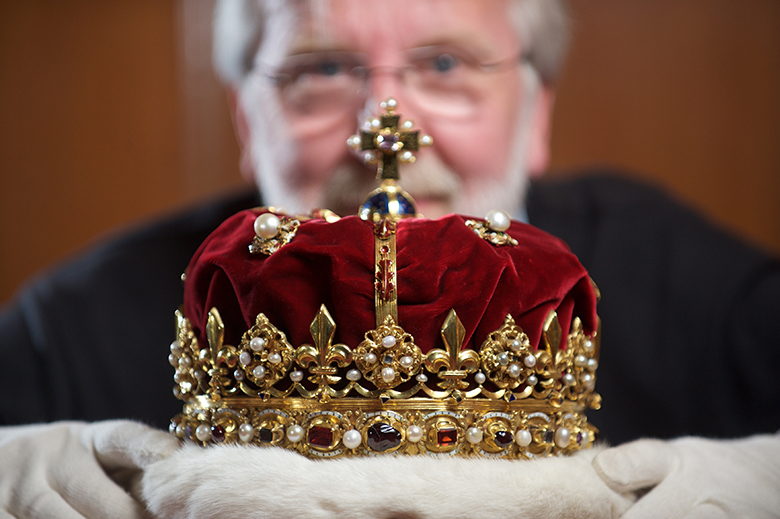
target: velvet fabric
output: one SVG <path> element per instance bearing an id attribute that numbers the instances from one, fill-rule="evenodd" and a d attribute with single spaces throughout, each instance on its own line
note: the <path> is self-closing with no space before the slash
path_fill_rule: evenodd
<path id="1" fill-rule="evenodd" d="M 439 331 L 450 309 L 455 309 L 466 330 L 464 348 L 478 349 L 490 333 L 500 328 L 508 314 L 528 335 L 532 345 L 538 347 L 544 321 L 550 310 L 556 310 L 563 332 L 559 347 L 566 348 L 566 336 L 574 316 L 580 316 L 587 334 L 597 327 L 594 291 L 585 269 L 562 241 L 530 225 L 514 222 L 507 232 L 518 241 L 518 246 L 496 246 L 477 236 L 465 223 L 465 216 L 449 215 L 437 220 L 406 218 L 397 224 L 397 294 L 399 325 L 412 335 L 423 352 L 444 347 Z M 303 220 L 292 241 L 271 255 L 249 253 L 248 247 L 254 236 L 253 222 L 263 209 L 240 212 L 227 220 L 206 239 L 189 264 L 185 286 L 185 315 L 190 319 L 199 341 L 206 342 L 205 332 L 209 309 L 216 306 L 225 324 L 225 343 L 237 346 L 243 333 L 253 325 L 259 312 L 284 333 L 293 347 L 312 343 L 309 326 L 323 303 L 336 323 L 336 341 L 354 348 L 362 341 L 366 332 L 376 327 L 374 301 L 374 225 L 351 215 L 331 224 L 321 219 Z"/>

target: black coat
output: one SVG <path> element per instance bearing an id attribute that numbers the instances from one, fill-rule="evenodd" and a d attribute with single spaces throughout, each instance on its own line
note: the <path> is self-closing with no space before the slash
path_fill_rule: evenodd
<path id="1" fill-rule="evenodd" d="M 596 389 L 604 396 L 602 409 L 588 415 L 607 440 L 616 443 L 644 436 L 665 438 L 688 434 L 729 437 L 780 430 L 780 336 L 775 329 L 780 312 L 780 261 L 728 235 L 656 189 L 612 176 L 594 174 L 571 180 L 544 181 L 532 185 L 526 205 L 531 223 L 567 241 L 603 292 L 598 312 L 603 322 L 602 352 Z M 163 428 L 182 405 L 172 396 L 173 370 L 166 360 L 175 329 L 173 311 L 183 302 L 180 275 L 201 241 L 229 215 L 260 203 L 254 194 L 246 193 L 116 236 L 30 284 L 0 315 L 0 424 L 75 419 L 135 418 Z"/>

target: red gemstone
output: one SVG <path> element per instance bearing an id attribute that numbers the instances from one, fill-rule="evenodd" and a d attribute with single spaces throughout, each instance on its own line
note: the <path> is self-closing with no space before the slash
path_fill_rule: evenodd
<path id="1" fill-rule="evenodd" d="M 217 425 L 213 425 L 211 428 L 211 432 L 213 440 L 218 443 L 224 442 L 225 438 L 225 431 L 221 426 Z"/>
<path id="2" fill-rule="evenodd" d="M 497 446 L 503 448 L 505 448 L 513 443 L 513 436 L 511 432 L 507 431 L 497 431 L 494 436 L 494 440 Z"/>
<path id="3" fill-rule="evenodd" d="M 449 446 L 453 445 L 457 443 L 457 430 L 453 428 L 445 428 L 437 431 L 437 442 L 439 446 Z"/>
<path id="4" fill-rule="evenodd" d="M 366 442 L 369 448 L 376 452 L 382 452 L 398 446 L 401 442 L 402 436 L 400 432 L 388 424 L 384 423 L 376 423 L 369 428 L 367 432 L 367 438 Z"/>
<path id="5" fill-rule="evenodd" d="M 326 448 L 330 447 L 333 441 L 333 432 L 330 428 L 314 426 L 309 429 L 308 434 L 308 441 L 310 445 L 322 448 Z"/>

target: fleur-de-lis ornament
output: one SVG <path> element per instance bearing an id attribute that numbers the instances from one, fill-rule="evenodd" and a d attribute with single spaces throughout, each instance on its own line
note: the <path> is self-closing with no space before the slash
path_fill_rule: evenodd
<path id="1" fill-rule="evenodd" d="M 310 381 L 320 386 L 321 396 L 326 395 L 325 386 L 336 383 L 342 378 L 337 375 L 338 367 L 345 367 L 352 361 L 352 351 L 344 344 L 332 344 L 335 331 L 335 323 L 324 305 L 321 305 L 320 309 L 309 327 L 315 346 L 307 345 L 300 346 L 296 351 L 295 357 L 298 364 L 304 367 L 309 366 Z"/>
<path id="2" fill-rule="evenodd" d="M 445 344 L 446 350 L 438 349 L 431 350 L 426 356 L 425 365 L 430 372 L 437 372 L 439 378 L 443 381 L 436 384 L 441 388 L 451 393 L 456 400 L 463 399 L 460 390 L 468 387 L 468 382 L 464 379 L 477 370 L 480 363 L 479 355 L 472 349 L 461 350 L 465 336 L 465 329 L 455 311 L 451 309 L 441 330 L 441 335 Z"/>

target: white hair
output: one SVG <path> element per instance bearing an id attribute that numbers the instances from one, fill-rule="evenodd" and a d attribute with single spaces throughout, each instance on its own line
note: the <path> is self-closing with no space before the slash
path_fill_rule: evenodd
<path id="1" fill-rule="evenodd" d="M 252 69 L 254 56 L 262 40 L 265 21 L 284 4 L 286 0 L 217 0 L 214 19 L 213 59 L 215 68 L 223 82 L 234 85 L 240 84 Z M 568 45 L 570 29 L 566 0 L 513 0 L 510 15 L 526 50 L 529 61 L 546 84 L 554 83 L 560 72 Z"/>

